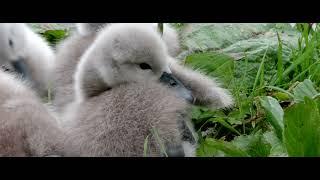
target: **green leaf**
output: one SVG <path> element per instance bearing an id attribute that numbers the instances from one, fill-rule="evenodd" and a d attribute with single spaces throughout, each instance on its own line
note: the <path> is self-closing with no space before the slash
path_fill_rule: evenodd
<path id="1" fill-rule="evenodd" d="M 305 80 L 297 85 L 293 90 L 294 98 L 295 102 L 300 102 L 304 101 L 304 97 L 307 97 L 312 98 L 316 95 L 318 94 L 318 93 L 314 87 L 312 81 L 308 79 L 305 79 Z"/>
<path id="2" fill-rule="evenodd" d="M 290 100 L 290 96 L 286 93 L 281 92 L 278 92 L 274 93 L 274 95 L 277 99 L 281 101 L 285 101 Z"/>
<path id="3" fill-rule="evenodd" d="M 320 156 L 320 118 L 319 109 L 318 104 L 319 106 L 319 101 L 317 102 L 308 97 L 305 97 L 305 101 L 294 105 L 290 107 L 285 111 L 284 118 L 284 126 L 285 124 L 284 133 L 284 140 L 289 156 Z"/>
<path id="4" fill-rule="evenodd" d="M 41 32 L 42 36 L 44 36 L 47 40 L 47 41 L 53 44 L 55 44 L 64 39 L 67 35 L 67 31 L 65 30 L 48 30 L 46 31 L 42 33 Z"/>
<path id="5" fill-rule="evenodd" d="M 222 118 L 220 117 L 216 117 L 218 118 L 212 118 L 209 120 L 213 122 L 217 122 L 219 123 L 231 131 L 239 135 L 241 135 L 241 133 L 235 129 Z"/>
<path id="6" fill-rule="evenodd" d="M 192 109 L 192 120 L 195 124 L 199 124 L 203 123 L 207 121 L 215 115 L 214 112 L 211 111 L 206 108 L 201 107 L 197 106 L 194 106 Z"/>
<path id="7" fill-rule="evenodd" d="M 239 41 L 248 39 L 256 36 L 260 34 L 263 34 L 268 31 L 276 25 L 272 23 L 254 23 L 250 24 L 246 23 L 188 23 L 183 27 L 181 37 L 182 43 L 186 48 L 188 50 L 192 51 L 201 49 L 202 50 L 215 49 L 219 49 L 227 47 Z"/>
<path id="8" fill-rule="evenodd" d="M 283 117 L 284 113 L 282 108 L 276 99 L 273 98 L 269 96 L 263 96 L 265 97 L 261 97 L 260 100 L 262 106 L 262 108 L 263 106 L 267 113 L 267 118 L 268 122 L 272 125 L 276 132 L 278 138 L 282 141 L 282 135 L 284 126 L 283 123 Z"/>
<path id="9" fill-rule="evenodd" d="M 263 135 L 261 131 L 259 130 L 257 133 L 249 135 L 243 136 L 239 136 L 232 141 L 233 144 L 239 148 L 244 151 L 248 154 L 253 157 L 268 157 L 270 154 L 271 147 L 270 143 L 265 140 Z"/>
<path id="10" fill-rule="evenodd" d="M 263 134 L 264 138 L 271 146 L 270 155 L 268 156 L 275 157 L 287 157 L 288 155 L 286 149 L 284 145 L 279 139 L 276 134 L 275 131 L 269 131 Z"/>
<path id="11" fill-rule="evenodd" d="M 234 65 L 234 59 L 229 56 L 223 54 L 212 52 L 207 52 L 205 53 L 197 53 L 190 55 L 187 57 L 185 62 L 194 69 L 199 70 L 205 74 L 209 76 L 217 77 L 218 78 L 226 83 L 228 83 L 233 79 Z"/>
<path id="12" fill-rule="evenodd" d="M 245 119 L 244 118 L 241 113 L 240 114 L 238 110 L 231 112 L 235 114 L 236 115 L 233 115 L 234 116 L 236 117 L 232 117 L 232 116 L 231 114 L 231 117 L 228 116 L 226 120 L 226 121 L 232 125 L 239 125 L 243 123 L 241 119 Z"/>
<path id="13" fill-rule="evenodd" d="M 219 150 L 213 146 L 208 145 L 207 140 L 209 138 L 206 138 L 206 140 L 201 141 L 198 147 L 196 152 L 197 156 L 202 157 L 209 157 L 224 156 L 224 153 L 223 152 L 219 152 Z M 222 154 L 222 155 L 219 154 L 223 153 Z"/>
<path id="14" fill-rule="evenodd" d="M 248 157 L 248 154 L 244 151 L 233 145 L 232 143 L 220 140 L 218 140 L 210 138 L 206 138 L 202 145 L 199 146 L 202 148 L 202 149 L 198 151 L 198 155 L 201 156 L 205 157 L 217 155 L 219 151 L 223 152 L 224 157 L 225 156 L 240 157 Z"/>
<path id="15" fill-rule="evenodd" d="M 279 34 L 277 31 L 277 36 L 279 44 L 278 48 L 278 52 L 277 57 L 278 55 L 277 69 L 277 73 L 279 80 L 279 82 L 281 82 L 283 78 L 283 65 L 282 50 L 282 42 L 280 38 Z"/>

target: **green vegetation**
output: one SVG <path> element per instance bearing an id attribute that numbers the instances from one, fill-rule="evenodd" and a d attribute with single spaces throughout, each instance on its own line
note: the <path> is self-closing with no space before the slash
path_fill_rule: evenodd
<path id="1" fill-rule="evenodd" d="M 221 110 L 212 110 L 201 107 L 194 107 L 193 119 L 200 137 L 198 152 L 198 156 L 249 156 L 253 157 L 284 156 L 320 156 L 320 118 L 319 110 L 320 106 L 319 93 L 320 78 L 319 53 L 320 42 L 318 26 L 314 31 L 309 24 L 297 24 L 296 28 L 285 24 L 244 24 L 214 24 L 212 25 L 189 25 L 194 31 L 188 30 L 189 35 L 182 35 L 183 41 L 187 44 L 186 51 L 193 51 L 182 58 L 188 66 L 201 71 L 210 76 L 217 77 L 222 81 L 226 88 L 231 90 L 236 101 L 235 107 L 231 111 Z M 226 32 L 218 29 L 224 29 L 230 26 L 235 26 Z M 238 34 L 239 29 L 243 29 L 244 34 Z M 203 41 L 207 38 L 209 42 Z M 180 32 L 184 33 L 183 28 Z"/>

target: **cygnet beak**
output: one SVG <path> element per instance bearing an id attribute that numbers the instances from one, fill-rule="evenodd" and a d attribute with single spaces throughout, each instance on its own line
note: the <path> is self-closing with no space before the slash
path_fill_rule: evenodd
<path id="1" fill-rule="evenodd" d="M 30 74 L 29 68 L 28 67 L 26 63 L 25 64 L 25 59 L 24 59 L 20 57 L 21 58 L 19 58 L 15 60 L 11 61 L 11 63 L 14 69 L 17 73 L 21 74 L 22 78 L 27 78 L 27 79 L 31 77 Z"/>
<path id="2" fill-rule="evenodd" d="M 160 83 L 161 82 L 164 84 L 169 86 L 169 88 L 173 88 L 174 90 L 178 95 L 180 97 L 185 99 L 191 103 L 193 103 L 194 99 L 190 90 L 189 90 L 176 78 L 170 73 L 165 72 L 161 75 L 160 79 Z"/>

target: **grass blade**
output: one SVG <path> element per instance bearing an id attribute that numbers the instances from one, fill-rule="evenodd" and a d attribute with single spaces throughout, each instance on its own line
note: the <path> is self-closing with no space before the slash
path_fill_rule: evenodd
<path id="1" fill-rule="evenodd" d="M 144 157 L 147 157 L 148 143 L 148 141 L 149 135 L 148 135 L 145 140 L 144 145 Z"/>
<path id="2" fill-rule="evenodd" d="M 241 135 L 241 133 L 234 128 L 221 118 L 211 118 L 210 121 L 214 122 L 218 122 L 219 123 L 233 132 L 239 135 Z"/>
<path id="3" fill-rule="evenodd" d="M 269 48 L 269 44 L 264 54 L 258 70 L 255 80 L 253 87 L 252 92 L 254 92 L 260 77 L 264 68 L 263 68 L 265 60 L 266 55 Z"/>
<path id="4" fill-rule="evenodd" d="M 152 132 L 158 143 L 160 147 L 161 152 L 164 153 L 164 154 L 167 158 L 168 156 L 166 152 L 165 148 L 158 134 L 156 129 L 153 127 L 152 130 Z"/>
<path id="5" fill-rule="evenodd" d="M 311 56 L 311 55 L 314 50 L 314 43 L 311 43 L 313 44 L 308 47 L 310 48 L 307 48 L 305 52 L 294 61 L 283 73 L 283 75 L 284 77 L 289 75 L 289 73 L 291 73 L 298 65 L 302 63 Z M 274 84 L 272 85 L 279 83 L 279 78 L 277 78 L 274 83 L 273 81 L 271 84 Z"/>
<path id="6" fill-rule="evenodd" d="M 318 61 L 317 61 L 312 64 L 306 69 L 300 73 L 295 77 L 291 80 L 291 82 L 295 82 L 296 81 L 303 75 L 307 72 L 315 65 L 319 64 L 320 62 Z"/>

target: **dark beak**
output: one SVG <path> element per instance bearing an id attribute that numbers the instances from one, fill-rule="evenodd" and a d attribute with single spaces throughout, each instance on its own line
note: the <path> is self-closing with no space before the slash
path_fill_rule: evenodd
<path id="1" fill-rule="evenodd" d="M 160 82 L 162 82 L 164 84 L 170 86 L 168 87 L 174 89 L 175 92 L 177 92 L 178 96 L 185 99 L 186 100 L 192 103 L 193 103 L 194 98 L 193 97 L 191 91 L 186 88 L 180 81 L 171 74 L 164 72 L 160 78 Z"/>
<path id="2" fill-rule="evenodd" d="M 26 63 L 25 64 L 25 60 L 23 58 L 19 58 L 19 59 L 12 61 L 11 63 L 14 69 L 14 71 L 15 71 L 20 74 L 21 74 L 22 78 L 27 79 L 25 78 L 30 78 L 30 72 Z"/>

